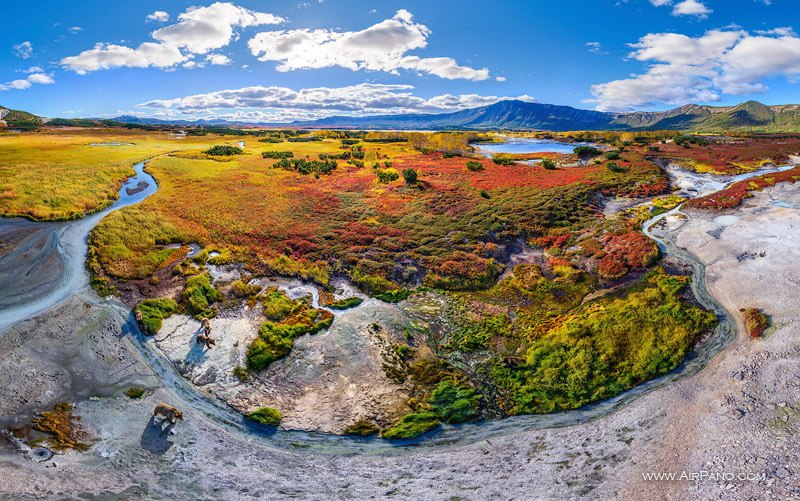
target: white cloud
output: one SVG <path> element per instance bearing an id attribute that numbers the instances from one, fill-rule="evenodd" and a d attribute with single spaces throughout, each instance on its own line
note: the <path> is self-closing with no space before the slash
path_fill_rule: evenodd
<path id="1" fill-rule="evenodd" d="M 192 7 L 180 15 L 178 23 L 157 30 L 152 33 L 153 38 L 160 41 L 164 44 L 184 48 L 193 53 L 206 53 L 211 50 L 227 46 L 231 41 L 234 27 L 245 27 L 278 24 L 283 23 L 283 19 L 272 14 L 256 12 L 228 3 L 217 2 L 207 7 Z"/>
<path id="2" fill-rule="evenodd" d="M 189 57 L 183 55 L 177 47 L 168 45 L 153 43 L 143 43 L 137 49 L 111 44 L 98 44 L 92 49 L 81 52 L 79 55 L 64 58 L 60 61 L 63 66 L 80 74 L 84 74 L 94 71 L 119 67 L 131 67 L 144 68 L 149 67 L 168 68 L 189 60 Z"/>
<path id="3" fill-rule="evenodd" d="M 776 77 L 797 78 L 800 74 L 800 39 L 791 30 L 779 29 L 758 32 L 754 35 L 742 30 L 712 30 L 697 38 L 675 33 L 649 34 L 630 46 L 635 50 L 628 56 L 651 65 L 646 72 L 632 77 L 595 85 L 591 89 L 594 98 L 588 101 L 596 103 L 597 109 L 621 111 L 663 104 L 680 105 L 695 101 L 718 101 L 722 94 L 737 95 L 763 92 L 767 90 L 766 80 Z"/>
<path id="4" fill-rule="evenodd" d="M 94 71 L 119 67 L 153 67 L 168 69 L 191 61 L 195 55 L 208 53 L 212 50 L 227 46 L 234 37 L 234 28 L 282 23 L 284 19 L 270 14 L 252 11 L 229 3 L 218 2 L 206 7 L 191 7 L 179 16 L 178 22 L 155 31 L 151 35 L 156 42 L 146 42 L 135 48 L 120 45 L 99 43 L 93 48 L 74 56 L 62 58 L 61 65 L 80 74 Z M 150 16 L 155 16 L 163 11 L 157 11 Z"/>
<path id="5" fill-rule="evenodd" d="M 682 0 L 675 4 L 673 0 L 650 0 L 651 4 L 656 7 L 673 6 L 672 15 L 675 16 L 696 16 L 701 19 L 705 18 L 713 11 L 709 8 L 700 0 Z"/>
<path id="6" fill-rule="evenodd" d="M 494 79 L 498 82 L 506 82 L 507 80 L 507 78 L 503 76 L 498 76 Z"/>
<path id="7" fill-rule="evenodd" d="M 155 11 L 146 17 L 146 21 L 161 22 L 166 22 L 170 20 L 170 16 L 167 12 L 163 11 Z"/>
<path id="8" fill-rule="evenodd" d="M 68 28 L 69 31 L 74 34 L 79 32 L 83 30 L 83 28 L 78 26 L 73 26 Z"/>
<path id="9" fill-rule="evenodd" d="M 25 41 L 18 44 L 13 45 L 13 51 L 16 57 L 23 59 L 27 59 L 31 57 L 33 53 L 33 47 L 30 41 Z"/>
<path id="10" fill-rule="evenodd" d="M 425 58 L 407 54 L 411 50 L 421 49 L 427 46 L 427 39 L 431 32 L 427 26 L 413 22 L 412 13 L 401 9 L 395 16 L 360 31 L 345 32 L 323 29 L 302 29 L 283 31 L 273 31 L 260 33 L 250 40 L 248 44 L 252 53 L 262 61 L 275 61 L 280 63 L 276 70 L 284 72 L 303 69 L 315 69 L 339 66 L 355 71 L 364 70 L 389 72 L 396 74 L 401 70 L 408 70 L 449 79 L 484 80 L 490 78 L 488 69 L 476 69 L 458 65 L 454 59 L 447 57 Z"/>
<path id="11" fill-rule="evenodd" d="M 595 41 L 593 42 L 587 42 L 586 45 L 588 48 L 589 52 L 600 55 L 606 55 L 609 53 L 605 51 L 604 51 L 600 42 Z"/>
<path id="12" fill-rule="evenodd" d="M 684 0 L 676 4 L 671 15 L 677 16 L 684 15 L 692 15 L 704 18 L 713 11 L 700 1 L 696 0 Z"/>
<path id="13" fill-rule="evenodd" d="M 206 61 L 213 65 L 228 65 L 232 62 L 227 56 L 220 54 L 210 54 L 206 57 Z"/>
<path id="14" fill-rule="evenodd" d="M 18 71 L 29 74 L 32 73 L 43 73 L 44 71 L 41 67 L 37 66 L 32 66 L 32 67 L 22 70 L 18 70 Z"/>
<path id="15" fill-rule="evenodd" d="M 33 84 L 46 85 L 56 83 L 51 74 L 37 73 L 31 73 L 26 78 L 14 80 L 0 85 L 0 91 L 13 90 L 11 89 L 22 90 L 30 88 Z"/>
<path id="16" fill-rule="evenodd" d="M 258 86 L 193 95 L 174 99 L 156 100 L 140 104 L 139 107 L 176 115 L 196 116 L 205 113 L 217 117 L 230 115 L 232 109 L 237 113 L 260 114 L 264 120 L 279 120 L 275 117 L 293 117 L 290 119 L 315 118 L 337 114 L 368 115 L 392 113 L 441 112 L 460 110 L 493 104 L 501 100 L 514 99 L 534 101 L 532 97 L 526 95 L 514 97 L 482 96 L 475 94 L 455 95 L 447 94 L 426 98 L 416 96 L 411 85 L 362 84 L 336 88 L 321 87 L 297 90 L 274 86 L 270 87 Z"/>

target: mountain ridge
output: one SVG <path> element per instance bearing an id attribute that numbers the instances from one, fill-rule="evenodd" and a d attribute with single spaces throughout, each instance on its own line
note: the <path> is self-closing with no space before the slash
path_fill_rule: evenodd
<path id="1" fill-rule="evenodd" d="M 790 104 L 769 106 L 757 101 L 749 101 L 733 106 L 716 106 L 689 104 L 666 111 L 608 112 L 580 109 L 568 106 L 516 100 L 504 100 L 490 105 L 447 113 L 371 115 L 367 116 L 333 116 L 315 120 L 306 120 L 287 123 L 237 122 L 222 119 L 170 120 L 126 115 L 110 119 L 54 119 L 49 122 L 58 125 L 93 121 L 100 126 L 120 123 L 147 126 L 162 125 L 196 127 L 232 126 L 326 128 L 412 130 L 490 130 L 494 129 L 563 131 L 578 130 L 609 130 L 628 131 L 668 129 L 701 132 L 800 132 L 800 104 Z M 19 118 L 26 117 L 24 122 L 38 121 L 42 124 L 48 120 L 12 110 L 6 119 L 12 127 L 11 114 L 17 112 Z"/>

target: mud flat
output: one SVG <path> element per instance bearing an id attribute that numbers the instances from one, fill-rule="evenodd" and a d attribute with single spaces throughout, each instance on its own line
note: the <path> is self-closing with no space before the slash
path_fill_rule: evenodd
<path id="1" fill-rule="evenodd" d="M 386 365 L 392 363 L 393 347 L 399 342 L 392 333 L 402 332 L 403 321 L 395 306 L 375 300 L 369 300 L 357 308 L 337 313 L 331 327 L 319 333 L 298 338 L 288 356 L 271 364 L 267 370 L 241 381 L 234 374 L 235 368 L 244 366 L 248 347 L 258 333 L 259 325 L 267 319 L 247 307 L 211 320 L 212 332 L 217 344 L 208 351 L 196 343 L 196 336 L 201 331 L 199 322 L 184 315 L 175 315 L 165 320 L 159 333 L 148 341 L 175 365 L 183 376 L 202 391 L 220 398 L 235 409 L 244 413 L 263 407 L 277 408 L 283 416 L 280 427 L 290 430 L 303 430 L 342 434 L 347 427 L 363 419 L 387 428 L 408 411 L 405 404 L 409 397 L 407 386 L 390 378 Z M 291 286 L 288 291 L 298 294 L 298 286 Z"/>

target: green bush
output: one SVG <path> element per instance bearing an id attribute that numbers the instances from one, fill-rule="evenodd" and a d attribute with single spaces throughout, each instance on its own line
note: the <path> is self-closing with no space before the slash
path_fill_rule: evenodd
<path id="1" fill-rule="evenodd" d="M 612 172 L 617 173 L 625 172 L 625 169 L 616 163 L 614 162 L 609 162 L 606 166 L 608 170 Z"/>
<path id="2" fill-rule="evenodd" d="M 593 157 L 600 155 L 601 151 L 594 147 L 582 145 L 574 148 L 574 153 L 578 156 L 582 158 Z"/>
<path id="3" fill-rule="evenodd" d="M 605 158 L 609 160 L 619 160 L 621 156 L 620 152 L 618 151 L 610 151 L 605 154 Z"/>
<path id="4" fill-rule="evenodd" d="M 230 156 L 242 154 L 243 150 L 237 147 L 228 145 L 216 145 L 203 152 L 208 155 L 215 156 Z"/>
<path id="5" fill-rule="evenodd" d="M 544 159 L 543 159 L 541 164 L 544 169 L 550 170 L 554 170 L 558 167 L 555 161 L 551 159 L 547 158 L 546 158 Z"/>
<path id="6" fill-rule="evenodd" d="M 380 182 L 387 184 L 399 179 L 399 175 L 397 171 L 391 167 L 387 169 L 382 169 L 377 170 L 376 174 Z"/>
<path id="7" fill-rule="evenodd" d="M 495 164 L 505 166 L 512 165 L 514 162 L 512 158 L 504 155 L 494 155 L 492 159 Z"/>
<path id="8" fill-rule="evenodd" d="M 139 322 L 144 335 L 155 335 L 160 329 L 162 324 L 162 320 L 172 315 L 181 311 L 181 307 L 172 298 L 162 298 L 158 299 L 147 299 L 143 300 L 136 306 L 135 311 L 141 319 Z"/>
<path id="9" fill-rule="evenodd" d="M 266 151 L 262 153 L 262 157 L 266 159 L 276 159 L 293 158 L 294 154 L 290 151 Z"/>
<path id="10" fill-rule="evenodd" d="M 471 171 L 475 172 L 484 170 L 483 164 L 479 162 L 475 161 L 467 161 L 466 164 L 466 168 L 470 171 Z"/>
<path id="11" fill-rule="evenodd" d="M 416 185 L 418 180 L 418 174 L 416 170 L 410 168 L 402 171 L 403 177 L 407 184 L 408 185 Z"/>
<path id="12" fill-rule="evenodd" d="M 264 425 L 274 426 L 278 426 L 282 418 L 281 413 L 276 409 L 269 407 L 263 407 L 245 414 L 246 418 Z"/>

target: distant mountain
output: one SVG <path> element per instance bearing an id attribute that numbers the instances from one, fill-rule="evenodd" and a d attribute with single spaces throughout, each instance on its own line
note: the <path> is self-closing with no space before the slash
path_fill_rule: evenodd
<path id="1" fill-rule="evenodd" d="M 155 118 L 140 117 L 128 115 L 124 115 L 104 121 L 143 125 L 172 125 L 195 126 L 216 126 L 241 125 L 243 124 L 220 119 L 215 119 L 207 120 L 203 119 L 191 121 L 189 120 L 166 120 Z"/>
<path id="2" fill-rule="evenodd" d="M 498 129 L 563 131 L 576 130 L 658 130 L 667 129 L 703 132 L 800 132 L 800 105 L 788 105 L 768 106 L 755 101 L 749 101 L 736 106 L 718 107 L 691 104 L 667 111 L 653 112 L 612 113 L 577 109 L 572 107 L 512 100 L 507 100 L 483 107 L 442 114 L 400 114 L 356 117 L 350 116 L 334 116 L 316 120 L 285 123 L 234 122 L 222 119 L 198 120 L 168 120 L 127 115 L 109 119 L 44 119 L 22 111 L 0 109 L 0 114 L 6 113 L 5 119 L 9 127 L 28 128 L 47 123 L 57 126 L 75 126 L 79 127 L 112 126 L 122 123 L 135 126 L 220 127 L 284 127 L 419 130 L 483 130 Z"/>
<path id="3" fill-rule="evenodd" d="M 753 100 L 734 107 L 722 107 L 702 106 L 693 104 L 662 112 L 611 113 L 577 109 L 572 107 L 519 101 L 501 101 L 488 106 L 451 113 L 426 115 L 410 114 L 358 117 L 331 117 L 314 121 L 296 122 L 292 125 L 304 127 L 326 127 L 388 129 L 421 129 L 425 130 L 456 129 L 512 129 L 566 131 L 571 130 L 648 130 L 671 129 L 711 132 L 740 131 L 788 132 L 800 130 L 800 105 L 767 106 Z"/>

